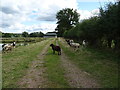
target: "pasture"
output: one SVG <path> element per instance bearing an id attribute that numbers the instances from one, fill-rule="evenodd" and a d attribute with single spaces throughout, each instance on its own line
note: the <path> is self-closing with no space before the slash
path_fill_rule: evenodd
<path id="1" fill-rule="evenodd" d="M 117 88 L 119 87 L 118 82 L 118 60 L 119 60 L 118 56 L 111 52 L 103 51 L 91 48 L 85 47 L 81 47 L 76 50 L 69 46 L 65 40 L 66 39 L 60 38 L 56 38 L 58 39 L 52 38 L 47 38 L 49 39 L 41 40 L 40 38 L 40 42 L 33 43 L 27 46 L 20 46 L 15 48 L 11 51 L 7 53 L 3 53 L 2 56 L 2 87 L 5 88 Z M 56 51 L 54 55 L 50 45 L 52 43 L 58 45 L 61 47 L 62 51 L 61 55 L 57 55 Z"/>
<path id="2" fill-rule="evenodd" d="M 0 39 L 0 42 L 5 43 L 10 43 L 14 42 L 14 41 L 18 43 L 25 42 L 39 42 L 44 39 L 46 38 L 33 37 L 17 37 L 19 38 L 16 37 L 14 38 L 4 38 Z"/>

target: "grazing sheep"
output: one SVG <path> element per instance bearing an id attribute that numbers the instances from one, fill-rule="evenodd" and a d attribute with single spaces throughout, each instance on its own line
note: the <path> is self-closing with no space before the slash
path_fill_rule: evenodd
<path id="1" fill-rule="evenodd" d="M 56 50 L 57 51 L 59 56 L 60 54 L 61 56 L 61 50 L 60 46 L 57 46 L 53 44 L 50 44 L 51 48 L 52 46 L 53 53 L 54 55 Z"/>
<path id="2" fill-rule="evenodd" d="M 12 45 L 14 49 L 16 45 L 16 42 L 13 42 Z"/>
<path id="3" fill-rule="evenodd" d="M 80 44 L 78 43 L 76 43 L 72 40 L 66 39 L 66 41 L 71 47 L 78 48 L 80 47 Z"/>
<path id="4" fill-rule="evenodd" d="M 75 48 L 79 48 L 80 46 L 80 44 L 78 43 L 70 43 L 70 47 L 71 46 Z"/>
<path id="5" fill-rule="evenodd" d="M 66 41 L 70 46 L 70 40 L 68 39 L 66 39 Z"/>
<path id="6" fill-rule="evenodd" d="M 74 43 L 74 41 L 72 40 L 68 41 L 71 43 Z"/>
<path id="7" fill-rule="evenodd" d="M 2 51 L 6 51 L 5 50 L 8 45 L 9 44 L 3 44 L 2 47 Z"/>
<path id="8" fill-rule="evenodd" d="M 71 47 L 71 43 L 75 43 L 74 42 L 73 40 L 66 39 L 66 41 Z"/>
<path id="9" fill-rule="evenodd" d="M 82 43 L 85 48 L 86 45 L 86 41 L 84 39 Z"/>
<path id="10" fill-rule="evenodd" d="M 4 46 L 7 44 L 2 44 L 2 50 L 4 50 Z"/>
<path id="11" fill-rule="evenodd" d="M 12 45 L 9 45 L 5 46 L 5 51 L 11 51 L 13 47 Z"/>
<path id="12" fill-rule="evenodd" d="M 67 44 L 69 41 L 69 39 L 66 39 Z"/>
<path id="13" fill-rule="evenodd" d="M 3 52 L 7 51 L 11 51 L 13 47 L 13 45 L 7 44 L 3 44 L 2 46 L 2 50 Z"/>

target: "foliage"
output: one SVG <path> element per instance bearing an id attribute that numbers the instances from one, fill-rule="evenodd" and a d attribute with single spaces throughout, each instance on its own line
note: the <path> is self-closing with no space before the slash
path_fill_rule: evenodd
<path id="1" fill-rule="evenodd" d="M 99 47 L 103 47 L 103 46 L 105 47 L 117 49 L 120 49 L 120 30 L 119 26 L 120 22 L 119 23 L 120 19 L 119 17 L 120 15 L 120 2 L 113 3 L 111 3 L 107 4 L 105 8 L 100 8 L 100 12 L 99 16 L 92 17 L 88 19 L 84 20 L 68 31 L 64 32 L 64 35 L 62 35 L 66 38 L 71 38 L 77 40 L 79 40 L 81 43 L 84 38 L 87 41 L 90 46 Z"/>
<path id="2" fill-rule="evenodd" d="M 8 38 L 9 37 L 21 37 L 23 35 L 19 33 L 18 34 L 16 33 L 2 33 L 2 37 Z"/>
<path id="3" fill-rule="evenodd" d="M 2 37 L 2 32 L 0 30 L 0 37 Z"/>
<path id="4" fill-rule="evenodd" d="M 8 38 L 9 37 L 13 37 L 11 38 L 18 37 L 43 37 L 45 35 L 41 32 L 34 32 L 29 34 L 29 33 L 25 31 L 26 32 L 18 33 L 5 33 L 0 32 L 0 35 L 2 33 L 2 37 Z"/>
<path id="5" fill-rule="evenodd" d="M 28 32 L 23 32 L 22 35 L 24 37 L 28 37 L 29 36 Z"/>
<path id="6" fill-rule="evenodd" d="M 32 34 L 31 32 L 29 36 L 32 37 L 43 37 L 45 35 L 41 32 L 33 32 Z"/>
<path id="7" fill-rule="evenodd" d="M 58 32 L 58 36 L 62 36 L 65 31 L 65 30 L 69 30 L 70 29 L 75 25 L 77 24 L 79 20 L 79 16 L 81 16 L 76 12 L 78 11 L 68 8 L 66 8 L 61 10 L 57 13 L 56 18 L 58 19 L 57 24 L 58 24 L 56 29 Z"/>
<path id="8" fill-rule="evenodd" d="M 120 30 L 119 26 L 120 22 L 119 23 L 120 18 L 119 20 L 120 12 L 120 2 L 118 2 L 114 4 L 111 3 L 110 2 L 104 10 L 101 8 L 100 9 L 100 14 L 101 24 L 104 26 L 102 28 L 104 33 L 104 37 L 107 41 L 108 43 L 108 47 L 111 48 L 112 40 L 114 40 L 115 45 L 115 49 L 118 48 L 120 48 Z"/>

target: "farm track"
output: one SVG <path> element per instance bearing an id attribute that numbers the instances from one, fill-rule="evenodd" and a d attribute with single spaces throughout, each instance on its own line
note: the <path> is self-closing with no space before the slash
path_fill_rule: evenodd
<path id="1" fill-rule="evenodd" d="M 47 83 L 46 85 L 47 81 L 47 80 L 44 76 L 45 71 L 44 62 L 45 64 L 44 58 L 47 52 L 48 46 L 49 48 L 50 40 L 47 44 L 47 46 L 46 44 L 44 49 L 43 47 L 43 49 L 39 55 L 36 57 L 39 59 L 32 61 L 32 63 L 30 67 L 27 72 L 27 73 L 18 83 L 19 87 L 22 88 L 40 88 L 47 87 Z"/>
<path id="2" fill-rule="evenodd" d="M 71 62 L 67 56 L 65 54 L 63 50 L 62 49 L 61 62 L 62 66 L 65 70 L 65 76 L 68 81 L 69 85 L 74 88 L 99 88 L 100 86 L 97 82 L 97 81 L 90 77 L 90 73 L 89 75 L 88 73 L 81 70 L 76 66 L 75 65 L 75 64 Z M 65 41 L 61 41 L 63 45 L 64 42 Z"/>

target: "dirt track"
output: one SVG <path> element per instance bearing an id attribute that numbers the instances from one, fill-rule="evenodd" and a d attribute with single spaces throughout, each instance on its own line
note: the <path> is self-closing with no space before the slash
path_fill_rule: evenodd
<path id="1" fill-rule="evenodd" d="M 46 88 L 51 86 L 48 86 L 48 82 L 50 81 L 46 80 L 48 79 L 44 77 L 44 73 L 46 72 L 46 68 L 44 66 L 44 62 L 45 64 L 44 58 L 47 52 L 47 50 L 49 46 L 50 42 L 49 41 L 45 47 L 37 57 L 37 59 L 32 62 L 29 69 L 27 70 L 26 75 L 22 78 L 21 79 L 18 83 L 19 87 L 22 88 Z M 62 55 L 60 56 L 61 64 L 62 67 L 65 71 L 65 79 L 67 79 L 69 85 L 74 88 L 96 88 L 100 87 L 100 86 L 95 79 L 94 79 L 89 76 L 91 75 L 79 69 L 75 64 L 71 62 L 67 56 L 65 55 L 64 51 L 62 51 Z M 63 40 L 62 42 L 61 40 L 62 44 L 64 44 Z M 58 44 L 57 41 L 56 44 Z"/>
<path id="2" fill-rule="evenodd" d="M 22 88 L 40 88 L 47 87 L 46 82 L 47 84 L 47 80 L 44 76 L 45 71 L 44 62 L 45 64 L 44 58 L 47 52 L 48 46 L 49 48 L 49 42 L 37 57 L 37 60 L 34 60 L 30 66 L 30 67 L 27 71 L 26 75 L 18 82 L 19 87 Z"/>
<path id="3" fill-rule="evenodd" d="M 88 75 L 88 73 L 81 70 L 73 63 L 69 60 L 69 59 L 65 54 L 63 50 L 62 52 L 61 59 L 61 63 L 63 67 L 65 70 L 65 77 L 67 78 L 68 82 L 71 87 L 80 88 L 99 88 L 100 86 L 95 79 L 91 78 L 90 75 L 89 73 Z M 61 42 L 63 42 L 62 40 Z"/>
<path id="4" fill-rule="evenodd" d="M 65 71 L 65 77 L 67 78 L 68 82 L 71 87 L 79 88 L 83 87 L 81 88 L 96 88 L 100 87 L 98 83 L 96 82 L 97 81 L 91 78 L 90 77 L 88 73 L 81 70 L 72 63 L 64 53 L 63 52 L 61 57 L 62 65 L 64 67 Z"/>

